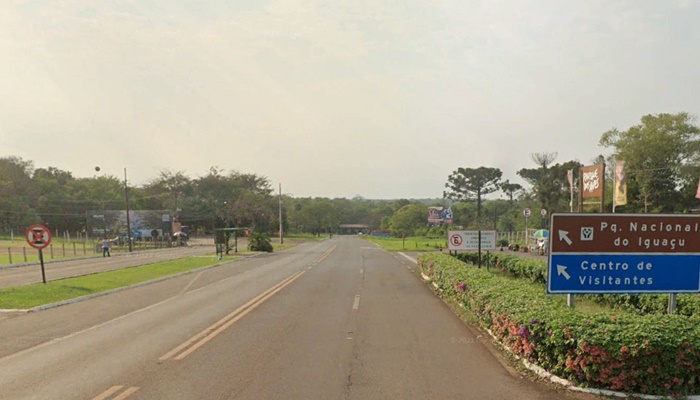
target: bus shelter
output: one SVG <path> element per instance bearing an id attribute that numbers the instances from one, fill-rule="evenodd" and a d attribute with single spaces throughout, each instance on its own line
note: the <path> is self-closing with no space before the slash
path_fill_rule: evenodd
<path id="1" fill-rule="evenodd" d="M 238 251 L 238 237 L 247 233 L 250 229 L 246 227 L 239 228 L 215 228 L 215 235 L 216 255 L 222 256 L 229 253 L 232 248 L 236 254 Z M 231 248 L 230 241 L 231 237 L 233 237 L 234 242 Z"/>

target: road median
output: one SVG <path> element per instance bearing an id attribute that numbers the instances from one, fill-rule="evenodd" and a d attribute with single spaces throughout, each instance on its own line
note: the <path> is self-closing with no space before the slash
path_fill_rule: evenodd
<path id="1" fill-rule="evenodd" d="M 229 259 L 223 262 L 213 255 L 208 257 L 191 257 L 87 275 L 34 284 L 0 289 L 0 311 L 7 312 L 25 312 L 36 311 L 57 305 L 63 304 L 113 292 L 125 288 L 154 282 L 205 268 L 213 267 L 233 260 Z"/>

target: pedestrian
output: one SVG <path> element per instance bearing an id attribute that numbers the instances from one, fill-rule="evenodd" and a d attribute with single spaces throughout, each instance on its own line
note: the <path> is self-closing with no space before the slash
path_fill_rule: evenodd
<path id="1" fill-rule="evenodd" d="M 110 250 L 111 245 L 111 241 L 106 238 L 105 237 L 102 243 L 103 257 L 111 257 Z"/>

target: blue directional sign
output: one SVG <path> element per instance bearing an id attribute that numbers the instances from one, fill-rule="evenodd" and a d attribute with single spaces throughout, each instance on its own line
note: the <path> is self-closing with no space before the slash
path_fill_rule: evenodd
<path id="1" fill-rule="evenodd" d="M 548 293 L 663 293 L 700 292 L 700 255 L 685 255 L 615 254 L 600 255 L 592 254 L 556 254 L 551 257 L 549 266 Z"/>
<path id="2" fill-rule="evenodd" d="M 547 289 L 548 293 L 582 294 L 588 293 L 700 293 L 700 215 L 620 214 L 553 214 L 551 221 Z"/>

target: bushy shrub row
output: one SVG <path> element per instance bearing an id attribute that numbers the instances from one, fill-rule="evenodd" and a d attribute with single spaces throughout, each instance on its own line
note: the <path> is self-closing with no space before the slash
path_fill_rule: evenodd
<path id="1" fill-rule="evenodd" d="M 586 297 L 591 299 L 596 303 L 609 306 L 614 308 L 639 314 L 662 314 L 667 312 L 668 308 L 669 296 L 666 294 L 651 294 L 637 295 L 619 294 L 617 295 L 586 295 Z M 688 316 L 700 316 L 700 296 L 696 294 L 679 294 L 677 297 L 676 314 Z"/>
<path id="2" fill-rule="evenodd" d="M 547 261 L 523 257 L 506 253 L 494 252 L 487 255 L 482 253 L 482 263 L 486 263 L 504 271 L 515 277 L 527 279 L 536 283 L 546 284 L 547 278 Z M 665 294 L 619 295 L 584 295 L 599 304 L 618 309 L 639 314 L 662 314 L 667 312 L 669 295 Z M 690 316 L 700 316 L 700 295 L 694 294 L 678 294 L 677 299 L 676 314 Z M 456 253 L 458 259 L 470 264 L 478 264 L 478 253 L 474 252 Z"/>
<path id="3" fill-rule="evenodd" d="M 496 252 L 497 253 L 482 254 L 482 263 L 486 262 L 490 265 L 503 270 L 515 277 L 528 279 L 532 282 L 539 283 L 546 283 L 547 275 L 546 263 L 540 260 L 529 258 L 524 258 L 516 255 Z M 478 260 L 478 252 L 464 252 L 462 253 L 457 253 L 455 257 L 464 262 L 472 264 L 477 264 Z"/>
<path id="4" fill-rule="evenodd" d="M 570 380 L 581 386 L 637 393 L 682 395 L 700 393 L 700 318 L 675 315 L 640 315 L 604 313 L 586 315 L 569 308 L 558 298 L 546 295 L 541 286 L 476 268 L 445 254 L 431 253 L 420 256 L 418 263 L 421 271 L 437 284 L 441 295 L 448 300 L 465 306 L 474 312 L 480 325 L 490 330 L 499 341 L 517 355 L 560 377 Z"/>

